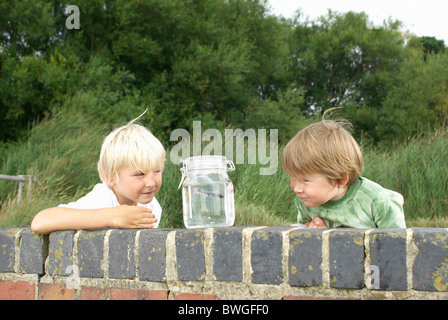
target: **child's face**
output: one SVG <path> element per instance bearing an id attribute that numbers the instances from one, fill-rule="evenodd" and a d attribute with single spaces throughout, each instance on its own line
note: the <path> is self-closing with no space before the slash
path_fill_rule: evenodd
<path id="1" fill-rule="evenodd" d="M 119 178 L 118 182 L 112 182 L 112 188 L 120 204 L 133 205 L 137 203 L 146 204 L 151 202 L 161 187 L 162 181 L 162 170 L 148 170 L 146 173 L 132 168 L 125 168 L 119 174 Z"/>
<path id="2" fill-rule="evenodd" d="M 330 182 L 326 177 L 319 175 L 310 175 L 312 176 L 297 178 L 291 177 L 291 188 L 299 197 L 304 203 L 308 207 L 316 207 L 321 205 L 329 201 L 335 201 L 341 199 L 345 194 L 348 189 L 344 186 L 340 187 L 339 185 L 330 183 Z"/>

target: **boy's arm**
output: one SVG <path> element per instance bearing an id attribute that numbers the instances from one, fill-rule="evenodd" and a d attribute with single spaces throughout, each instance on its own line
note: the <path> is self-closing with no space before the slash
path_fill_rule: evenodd
<path id="1" fill-rule="evenodd" d="M 157 220 L 150 210 L 146 208 L 138 206 L 132 206 L 120 205 L 122 206 L 100 209 L 77 209 L 57 207 L 46 209 L 38 213 L 34 218 L 31 224 L 32 231 L 43 234 L 47 234 L 57 230 L 72 230 L 91 229 L 115 227 L 118 228 L 152 228 Z"/>

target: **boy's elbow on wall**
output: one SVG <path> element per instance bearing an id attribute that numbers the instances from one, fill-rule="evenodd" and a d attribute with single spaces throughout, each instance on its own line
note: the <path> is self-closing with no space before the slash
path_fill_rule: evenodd
<path id="1" fill-rule="evenodd" d="M 33 232 L 37 233 L 41 233 L 41 231 L 40 226 L 38 221 L 35 220 L 37 220 L 36 218 L 31 222 L 31 226 L 30 227 Z"/>
<path id="2" fill-rule="evenodd" d="M 33 232 L 41 234 L 46 234 L 50 232 L 45 231 L 45 226 L 42 222 L 42 218 L 41 220 L 38 214 L 32 221 L 30 227 Z"/>

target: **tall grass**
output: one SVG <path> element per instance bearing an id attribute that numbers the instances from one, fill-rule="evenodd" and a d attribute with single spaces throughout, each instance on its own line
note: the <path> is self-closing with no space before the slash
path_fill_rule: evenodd
<path id="1" fill-rule="evenodd" d="M 92 120 L 80 113 L 61 113 L 51 119 L 44 120 L 30 131 L 28 141 L 11 144 L 0 150 L 0 173 L 11 175 L 32 175 L 34 180 L 32 186 L 32 191 L 29 197 L 25 195 L 20 205 L 17 205 L 17 183 L 0 181 L 0 225 L 16 226 L 29 225 L 34 215 L 42 209 L 75 199 L 86 192 L 97 179 L 96 164 L 104 132 L 93 124 Z"/>
<path id="2" fill-rule="evenodd" d="M 45 208 L 75 200 L 87 193 L 99 181 L 96 165 L 102 140 L 110 128 L 100 126 L 92 119 L 80 113 L 63 113 L 43 121 L 30 131 L 28 141 L 11 144 L 0 149 L 0 173 L 12 175 L 27 174 L 36 177 L 30 197 L 24 197 L 21 204 L 17 206 L 17 183 L 0 181 L 0 226 L 28 226 L 36 213 Z M 365 167 L 364 176 L 386 187 L 402 193 L 405 199 L 405 210 L 407 226 L 448 227 L 448 131 L 440 129 L 433 136 L 415 140 L 392 151 L 387 151 L 371 148 L 364 149 Z M 281 148 L 279 148 L 279 166 L 276 174 L 269 176 L 260 176 L 259 171 L 264 165 L 236 164 L 236 170 L 228 174 L 233 182 L 235 191 L 236 225 L 249 226 L 289 225 L 296 222 L 296 210 L 294 206 L 294 194 L 289 186 L 289 177 L 282 171 L 280 162 Z M 179 165 L 175 165 L 169 160 L 169 149 L 165 167 L 162 187 L 157 197 L 163 208 L 163 214 L 160 227 L 169 228 L 183 228 L 181 190 L 177 189 L 181 176 Z"/>
<path id="3" fill-rule="evenodd" d="M 404 209 L 408 226 L 425 226 L 430 227 L 435 226 L 448 227 L 448 133 L 446 129 L 439 129 L 432 134 L 423 138 L 416 138 L 408 143 L 388 152 L 372 149 L 364 151 L 365 167 L 365 176 L 379 183 L 385 187 L 396 190 L 402 194 L 405 200 Z"/>

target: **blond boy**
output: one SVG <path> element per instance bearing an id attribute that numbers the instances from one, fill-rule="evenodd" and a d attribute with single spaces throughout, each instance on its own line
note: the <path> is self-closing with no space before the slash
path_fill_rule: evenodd
<path id="1" fill-rule="evenodd" d="M 165 151 L 160 141 L 156 138 L 144 127 L 133 122 L 139 118 L 113 131 L 104 139 L 98 163 L 98 171 L 102 183 L 97 184 L 90 193 L 74 202 L 43 210 L 36 215 L 31 224 L 31 228 L 34 232 L 45 234 L 57 230 L 72 230 L 106 228 L 154 228 L 158 227 L 162 211 L 161 207 L 155 197 L 162 184 L 162 172 L 164 168 Z"/>
<path id="2" fill-rule="evenodd" d="M 375 183 L 361 176 L 363 169 L 363 159 L 359 146 L 351 135 L 344 127 L 342 123 L 330 120 L 323 121 L 310 125 L 301 131 L 288 143 L 283 152 L 282 159 L 282 165 L 285 172 L 290 176 L 291 188 L 296 194 L 295 203 L 298 209 L 298 224 L 304 224 L 311 228 L 336 228 L 341 227 L 364 228 L 406 228 L 403 210 L 403 197 L 396 192 L 386 189 Z"/>

